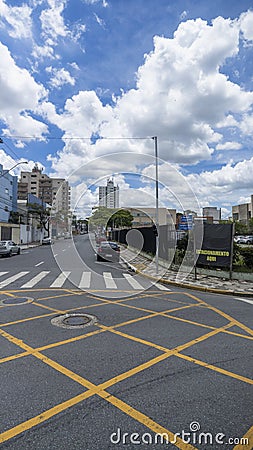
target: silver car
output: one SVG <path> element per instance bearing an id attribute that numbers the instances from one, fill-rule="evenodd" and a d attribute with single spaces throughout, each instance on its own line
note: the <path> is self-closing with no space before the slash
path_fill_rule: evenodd
<path id="1" fill-rule="evenodd" d="M 241 236 L 237 241 L 238 244 L 245 244 L 250 245 L 248 244 L 253 244 L 253 236 Z"/>
<path id="2" fill-rule="evenodd" d="M 3 256 L 11 256 L 14 254 L 20 254 L 21 249 L 19 248 L 21 247 L 12 241 L 0 241 L 0 255 Z"/>

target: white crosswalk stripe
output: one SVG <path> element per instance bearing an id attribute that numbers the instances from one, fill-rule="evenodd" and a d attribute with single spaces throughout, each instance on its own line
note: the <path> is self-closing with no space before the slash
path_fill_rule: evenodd
<path id="1" fill-rule="evenodd" d="M 20 272 L 6 279 L 0 283 L 0 289 L 7 286 L 8 285 L 12 283 L 22 277 L 29 273 L 29 271 L 23 271 L 25 272 Z"/>
<path id="2" fill-rule="evenodd" d="M 164 285 L 159 283 L 155 283 L 154 286 L 161 290 L 171 291 L 170 290 L 172 289 L 170 289 Z"/>
<path id="3" fill-rule="evenodd" d="M 8 273 L 9 272 L 0 272 L 0 277 Z"/>
<path id="4" fill-rule="evenodd" d="M 143 288 L 139 282 L 131 275 L 130 274 L 126 274 L 124 273 L 123 275 L 125 278 L 134 289 L 139 290 L 143 290 Z"/>
<path id="5" fill-rule="evenodd" d="M 117 289 L 117 286 L 115 282 L 112 277 L 112 274 L 109 272 L 103 272 L 104 279 L 106 287 L 106 288 L 113 289 Z"/>
<path id="6" fill-rule="evenodd" d="M 47 275 L 51 272 L 49 271 L 43 271 L 34 277 L 29 281 L 21 286 L 21 288 L 31 288 L 33 287 Z"/>
<path id="7" fill-rule="evenodd" d="M 84 288 L 88 289 L 90 287 L 91 277 L 91 272 L 83 272 L 81 278 L 81 279 L 78 286 L 81 289 L 86 289 Z"/>
<path id="8" fill-rule="evenodd" d="M 145 279 L 143 282 L 143 286 L 140 276 L 138 279 L 134 276 L 127 273 L 122 273 L 121 277 L 113 278 L 112 272 L 103 272 L 102 276 L 98 274 L 92 274 L 92 272 L 82 272 L 78 273 L 69 271 L 64 271 L 56 275 L 55 279 L 50 278 L 50 282 L 44 281 L 43 287 L 58 288 L 66 287 L 66 283 L 73 283 L 80 289 L 98 289 L 98 287 L 103 290 L 103 286 L 107 289 L 124 289 L 128 290 L 130 286 L 131 289 L 139 291 L 147 288 L 151 286 L 145 286 Z M 23 284 L 19 284 L 18 289 L 33 288 L 49 275 L 52 271 L 41 271 Z M 0 283 L 0 289 L 8 286 L 12 288 L 11 284 L 28 274 L 32 274 L 32 272 L 26 271 L 22 271 L 10 276 L 1 282 Z M 153 286 L 162 291 L 170 291 L 170 289 L 164 285 L 159 283 L 154 283 Z M 10 273 L 7 271 L 3 272 L 0 272 L 0 277 Z M 76 284 L 71 278 L 71 272 L 76 280 Z M 100 284 L 101 277 L 104 281 L 104 285 Z M 124 279 L 125 283 L 125 287 L 122 283 Z M 15 283 L 15 288 L 17 288 L 17 284 Z M 42 287 L 42 283 L 38 286 Z"/>
<path id="9" fill-rule="evenodd" d="M 63 271 L 55 280 L 50 286 L 52 288 L 57 288 L 62 287 L 64 283 L 70 274 L 72 272 L 68 271 Z"/>

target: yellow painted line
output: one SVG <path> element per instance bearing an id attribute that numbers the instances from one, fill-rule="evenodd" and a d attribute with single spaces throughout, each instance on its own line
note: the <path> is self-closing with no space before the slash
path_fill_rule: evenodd
<path id="1" fill-rule="evenodd" d="M 48 365 L 53 368 L 57 371 L 65 375 L 69 378 L 77 382 L 83 386 L 88 389 L 92 389 L 95 385 L 87 380 L 76 374 L 70 370 L 59 364 L 51 359 L 40 353 L 40 352 L 26 344 L 21 340 L 0 329 L 0 334 L 4 337 L 9 341 L 17 345 L 21 348 L 26 351 L 31 355 L 35 356 L 35 357 Z"/>
<path id="2" fill-rule="evenodd" d="M 114 327 L 108 327 L 98 324 L 99 328 L 100 327 L 104 330 L 121 336 L 128 339 L 156 349 L 166 353 L 171 352 L 171 354 L 175 354 L 190 347 L 215 335 L 219 333 L 220 333 L 220 331 L 226 327 L 232 326 L 234 324 L 228 324 L 223 327 L 214 330 L 210 332 L 174 348 L 175 349 L 169 349 L 165 347 L 161 346 L 150 341 L 145 340 L 141 338 L 136 337 L 127 333 L 124 333 L 120 331 L 114 329 Z"/>
<path id="3" fill-rule="evenodd" d="M 252 450 L 253 446 L 253 425 L 248 431 L 241 439 L 241 443 L 234 446 L 233 450 Z M 244 444 L 243 441 L 244 443 L 246 438 L 248 440 L 248 444 Z M 244 438 L 244 442 L 243 440 Z"/>
<path id="4" fill-rule="evenodd" d="M 13 355 L 3 358 L 0 359 L 0 364 L 3 363 L 9 362 L 23 357 L 26 356 L 30 355 L 30 353 L 28 352 L 23 352 L 21 353 L 20 353 Z"/>
<path id="5" fill-rule="evenodd" d="M 43 309 L 49 310 L 54 312 L 55 313 L 62 314 L 63 312 L 63 310 L 56 309 L 45 305 L 38 303 L 40 302 L 33 301 L 33 305 L 40 307 Z"/>
<path id="6" fill-rule="evenodd" d="M 235 325 L 241 328 L 249 334 L 253 336 L 253 330 L 248 327 L 232 317 L 228 314 L 209 304 L 203 301 L 207 308 L 215 312 L 219 315 L 223 317 L 229 321 L 233 321 Z M 197 298 L 200 302 L 200 299 L 191 294 L 188 294 L 189 297 L 194 299 L 197 300 Z"/>
<path id="7" fill-rule="evenodd" d="M 169 440 L 174 440 L 174 434 L 165 428 L 154 421 L 149 417 L 134 408 L 130 406 L 126 403 L 112 395 L 109 394 L 103 391 L 98 395 L 120 410 L 140 423 L 147 427 L 155 433 L 163 433 L 168 436 Z M 178 437 L 176 444 L 173 444 L 182 450 L 198 450 L 190 444 L 186 443 Z"/>
<path id="8" fill-rule="evenodd" d="M 253 336 L 253 330 L 237 320 L 233 318 L 229 315 L 212 306 L 209 306 L 209 308 L 216 312 L 220 314 L 225 318 L 228 320 L 233 320 L 235 325 L 242 329 L 252 336 Z"/>
<path id="9" fill-rule="evenodd" d="M 53 343 L 34 349 L 34 351 L 41 351 L 49 349 L 70 343 L 98 334 L 107 331 L 107 329 L 100 329 L 95 331 L 79 336 L 74 337 L 66 340 Z M 152 318 L 154 316 L 161 315 L 157 312 L 146 316 L 133 319 L 114 325 L 115 329 L 117 327 L 125 326 L 130 324 L 135 323 L 148 318 Z M 29 352 L 22 352 L 22 353 L 4 358 L 0 359 L 0 364 L 8 361 L 30 355 Z M 23 319 L 18 321 L 12 322 L 5 324 L 1 324 L 1 328 L 3 326 L 12 325 L 17 323 L 21 323 L 26 321 L 29 319 Z M 38 316 L 40 318 L 46 317 L 54 315 L 54 313 L 51 314 Z M 79 307 L 78 309 L 83 309 L 83 307 Z M 68 311 L 62 311 L 63 313 Z M 181 307 L 184 308 L 186 307 Z M 73 310 L 68 310 L 71 311 Z"/>
<path id="10" fill-rule="evenodd" d="M 77 382 L 83 386 L 89 389 L 89 391 L 79 395 L 40 414 L 35 417 L 28 420 L 8 430 L 0 435 L 0 442 L 4 442 L 33 427 L 43 422 L 49 418 L 92 395 L 97 394 L 104 399 L 128 415 L 146 426 L 153 431 L 156 430 L 164 430 L 163 432 L 167 433 L 173 440 L 174 434 L 162 427 L 151 419 L 125 403 L 113 396 L 103 390 L 100 385 L 97 386 L 63 366 L 39 353 L 22 341 L 12 336 L 4 331 L 0 330 L 1 335 L 2 335 L 10 341 L 14 342 L 22 348 L 28 351 L 29 353 L 64 375 Z M 193 449 L 195 448 L 186 444 L 178 438 L 176 446 L 183 449 Z M 170 355 L 161 355 L 162 359 Z"/>
<path id="11" fill-rule="evenodd" d="M 100 326 L 104 329 L 106 329 L 111 332 L 117 334 L 130 340 L 152 347 L 164 352 L 169 352 L 169 351 L 173 352 L 173 355 L 191 362 L 193 363 L 212 370 L 223 374 L 227 376 L 231 377 L 249 384 L 253 384 L 253 380 L 250 379 L 218 367 L 207 363 L 203 361 L 195 359 L 183 354 L 178 353 L 190 347 L 191 346 L 211 337 L 221 332 L 226 327 L 234 326 L 234 322 L 232 322 L 219 329 L 214 330 L 202 336 L 177 347 L 171 350 L 167 348 L 131 335 L 113 329 L 113 327 L 108 327 Z"/>
<path id="12" fill-rule="evenodd" d="M 11 325 L 15 325 L 20 323 L 24 323 L 29 321 L 36 320 L 41 318 L 53 316 L 54 314 L 55 313 L 51 313 L 49 314 L 45 314 L 32 317 L 29 317 L 24 319 L 20 319 L 15 321 L 3 323 L 0 324 L 1 327 L 6 327 Z"/>
<path id="13" fill-rule="evenodd" d="M 81 335 L 61 341 L 56 342 L 49 344 L 36 348 L 33 349 L 33 352 L 40 352 L 63 345 L 75 342 L 104 332 L 104 330 L 99 329 L 92 332 L 88 333 L 84 335 Z M 21 353 L 10 356 L 0 359 L 0 363 L 2 363 L 14 360 L 22 357 L 29 356 L 31 352 L 27 351 L 26 351 Z"/>
<path id="14" fill-rule="evenodd" d="M 236 379 L 252 385 L 253 384 L 253 380 L 249 378 L 245 377 L 242 376 L 226 370 L 213 365 L 208 363 L 191 357 L 180 353 L 179 352 L 176 356 L 182 359 L 184 359 L 193 363 L 222 374 Z"/>
<path id="15" fill-rule="evenodd" d="M 67 294 L 63 294 L 51 296 L 44 297 L 42 298 L 38 298 L 37 301 L 41 301 L 54 299 L 58 298 L 69 297 L 76 295 L 77 294 L 69 293 Z"/>
<path id="16" fill-rule="evenodd" d="M 12 297 L 15 297 L 15 295 L 10 293 L 6 291 L 1 291 L 1 295 L 2 294 Z"/>
<path id="17" fill-rule="evenodd" d="M 189 321 L 187 319 L 183 319 L 168 315 L 167 312 L 170 312 L 174 310 L 170 310 L 162 312 L 153 312 L 155 313 L 150 315 L 134 319 L 114 325 L 113 327 L 116 328 L 120 327 L 154 317 L 154 316 L 163 315 L 170 318 L 182 321 L 188 323 L 206 328 L 206 329 L 217 330 L 216 328 L 195 322 Z M 62 341 L 53 343 L 46 346 L 40 347 L 35 350 L 40 351 L 67 344 L 76 340 L 84 339 L 86 337 L 92 336 L 93 334 L 97 334 L 97 331 L 89 333 L 73 338 L 69 340 L 69 339 Z M 20 323 L 41 318 L 48 317 L 54 315 L 54 313 L 23 319 L 3 324 L 1 324 L 1 327 Z M 10 361 L 13 359 L 20 358 L 29 354 L 25 352 L 18 355 L 8 356 L 10 357 L 0 359 L 0 363 Z M 220 332 L 227 333 L 240 337 L 252 340 L 253 338 L 249 336 L 242 335 L 238 333 L 231 332 L 225 329 L 220 329 L 219 328 Z M 63 313 L 83 309 L 82 305 L 81 307 L 75 308 L 69 310 L 61 311 Z M 176 308 L 177 309 L 183 309 L 186 307 Z M 99 330 L 100 333 L 103 330 Z"/>
<path id="18" fill-rule="evenodd" d="M 57 405 L 22 423 L 0 434 L 0 443 L 5 442 L 14 437 L 36 426 L 37 425 L 42 423 L 54 416 L 67 409 L 77 404 L 93 395 L 92 391 L 87 391 L 62 403 Z"/>

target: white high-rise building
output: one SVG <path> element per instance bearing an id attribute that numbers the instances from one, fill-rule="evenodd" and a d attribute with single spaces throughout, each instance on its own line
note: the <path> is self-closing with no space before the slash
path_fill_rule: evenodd
<path id="1" fill-rule="evenodd" d="M 107 181 L 107 185 L 105 186 L 99 186 L 99 205 L 100 207 L 113 208 L 118 208 L 119 206 L 119 187 L 114 185 L 114 181 L 109 179 Z"/>

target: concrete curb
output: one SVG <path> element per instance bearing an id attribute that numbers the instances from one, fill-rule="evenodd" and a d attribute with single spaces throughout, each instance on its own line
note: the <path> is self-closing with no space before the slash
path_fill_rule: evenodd
<path id="1" fill-rule="evenodd" d="M 154 276 L 146 274 L 129 263 L 123 258 L 121 258 L 126 265 L 133 271 L 138 274 L 140 274 L 145 277 L 157 282 L 159 282 L 177 287 L 181 287 L 185 289 L 197 290 L 198 291 L 207 292 L 225 295 L 239 296 L 248 297 L 253 297 L 253 291 L 252 293 L 243 291 L 225 290 L 224 289 L 212 288 L 204 286 L 196 285 L 181 282 L 176 282 L 174 281 L 161 278 L 158 278 Z"/>

